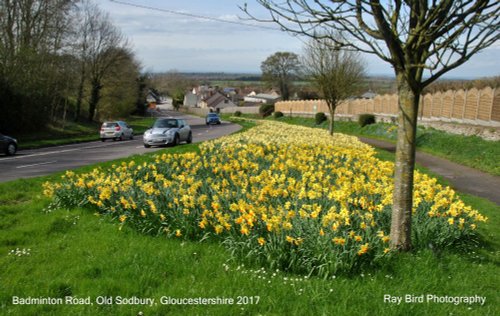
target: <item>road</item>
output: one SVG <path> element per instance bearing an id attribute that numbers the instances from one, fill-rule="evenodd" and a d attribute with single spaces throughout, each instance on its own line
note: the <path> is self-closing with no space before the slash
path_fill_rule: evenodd
<path id="1" fill-rule="evenodd" d="M 0 182 L 4 182 L 24 178 L 37 177 L 92 164 L 127 157 L 132 155 L 153 152 L 164 148 L 153 147 L 151 148 L 144 148 L 142 140 L 142 135 L 136 135 L 133 140 L 117 141 L 110 141 L 103 142 L 99 141 L 45 148 L 33 150 L 20 150 L 16 155 L 11 157 L 5 156 L 0 156 Z M 185 114 L 180 114 L 176 112 L 163 113 L 167 116 L 175 116 L 185 119 L 192 129 L 193 137 L 193 142 L 199 142 L 220 137 L 234 132 L 240 129 L 240 125 L 224 122 L 220 125 L 215 125 L 205 126 L 205 119 Z"/>

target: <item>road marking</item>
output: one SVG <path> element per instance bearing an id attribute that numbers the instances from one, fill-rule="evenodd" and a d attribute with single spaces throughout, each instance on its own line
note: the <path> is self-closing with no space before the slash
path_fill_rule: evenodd
<path id="1" fill-rule="evenodd" d="M 86 149 L 93 149 L 116 145 L 125 144 L 129 142 L 123 143 L 125 142 L 114 142 L 112 143 L 104 144 L 88 146 L 62 150 L 52 151 L 40 153 L 31 154 L 23 155 L 19 155 L 14 157 L 4 158 L 0 159 L 0 162 L 5 161 L 16 159 L 20 159 L 33 157 L 49 155 L 54 154 L 58 154 L 68 152 L 78 151 Z M 60 146 L 62 147 L 66 147 L 71 145 L 67 145 L 65 146 Z"/>
<path id="2" fill-rule="evenodd" d="M 56 161 L 51 161 L 49 162 L 45 162 L 41 163 L 33 164 L 18 166 L 17 165 L 16 169 L 32 167 L 37 166 L 50 164 L 58 162 Z"/>

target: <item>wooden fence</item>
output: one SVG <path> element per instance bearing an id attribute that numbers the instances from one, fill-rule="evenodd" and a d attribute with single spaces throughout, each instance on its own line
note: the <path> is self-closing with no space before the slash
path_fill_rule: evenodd
<path id="1" fill-rule="evenodd" d="M 500 89 L 493 89 L 488 87 L 480 90 L 476 89 L 466 90 L 449 90 L 449 91 L 423 95 L 420 100 L 419 111 L 419 119 L 453 121 L 483 125 L 500 125 Z M 392 95 L 381 95 L 371 99 L 357 99 L 344 101 L 336 108 L 336 115 L 343 116 L 355 116 L 361 114 L 368 113 L 383 116 L 396 116 L 398 109 L 398 96 L 394 94 Z M 281 101 L 276 103 L 275 107 L 275 111 L 280 111 L 287 115 L 313 115 L 318 112 L 323 112 L 328 114 L 328 109 L 324 100 L 300 100 L 298 101 Z"/>

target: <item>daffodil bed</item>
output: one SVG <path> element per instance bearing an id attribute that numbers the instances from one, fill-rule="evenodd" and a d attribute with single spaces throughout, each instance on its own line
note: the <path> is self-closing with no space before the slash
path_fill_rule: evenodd
<path id="1" fill-rule="evenodd" d="M 60 207 L 84 206 L 117 219 L 121 226 L 130 225 L 146 233 L 196 240 L 211 238 L 222 241 L 235 256 L 259 264 L 295 272 L 325 276 L 373 264 L 391 254 L 388 246 L 393 185 L 393 163 L 378 160 L 373 149 L 353 137 L 340 134 L 329 136 L 327 131 L 267 121 L 245 132 L 205 143 L 200 146 L 201 153 L 167 154 L 158 155 L 149 163 L 137 164 L 132 161 L 104 170 L 98 168 L 87 174 L 66 173 L 60 182 L 44 184 L 44 191 Z M 464 204 L 450 188 L 441 186 L 432 178 L 417 172 L 415 176 L 414 202 L 412 230 L 415 247 L 444 247 L 473 235 L 478 222 L 486 221 L 485 217 Z"/>

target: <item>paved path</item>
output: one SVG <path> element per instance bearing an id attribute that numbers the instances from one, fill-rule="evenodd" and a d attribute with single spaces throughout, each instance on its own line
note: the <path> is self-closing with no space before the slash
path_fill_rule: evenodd
<path id="1" fill-rule="evenodd" d="M 426 168 L 448 180 L 451 186 L 458 191 L 485 198 L 500 206 L 500 177 L 488 174 L 469 167 L 464 166 L 429 154 L 417 151 L 416 156 L 416 162 Z M 369 138 L 359 137 L 361 141 L 375 147 L 383 149 L 391 152 L 395 152 L 395 144 L 388 142 Z"/>

